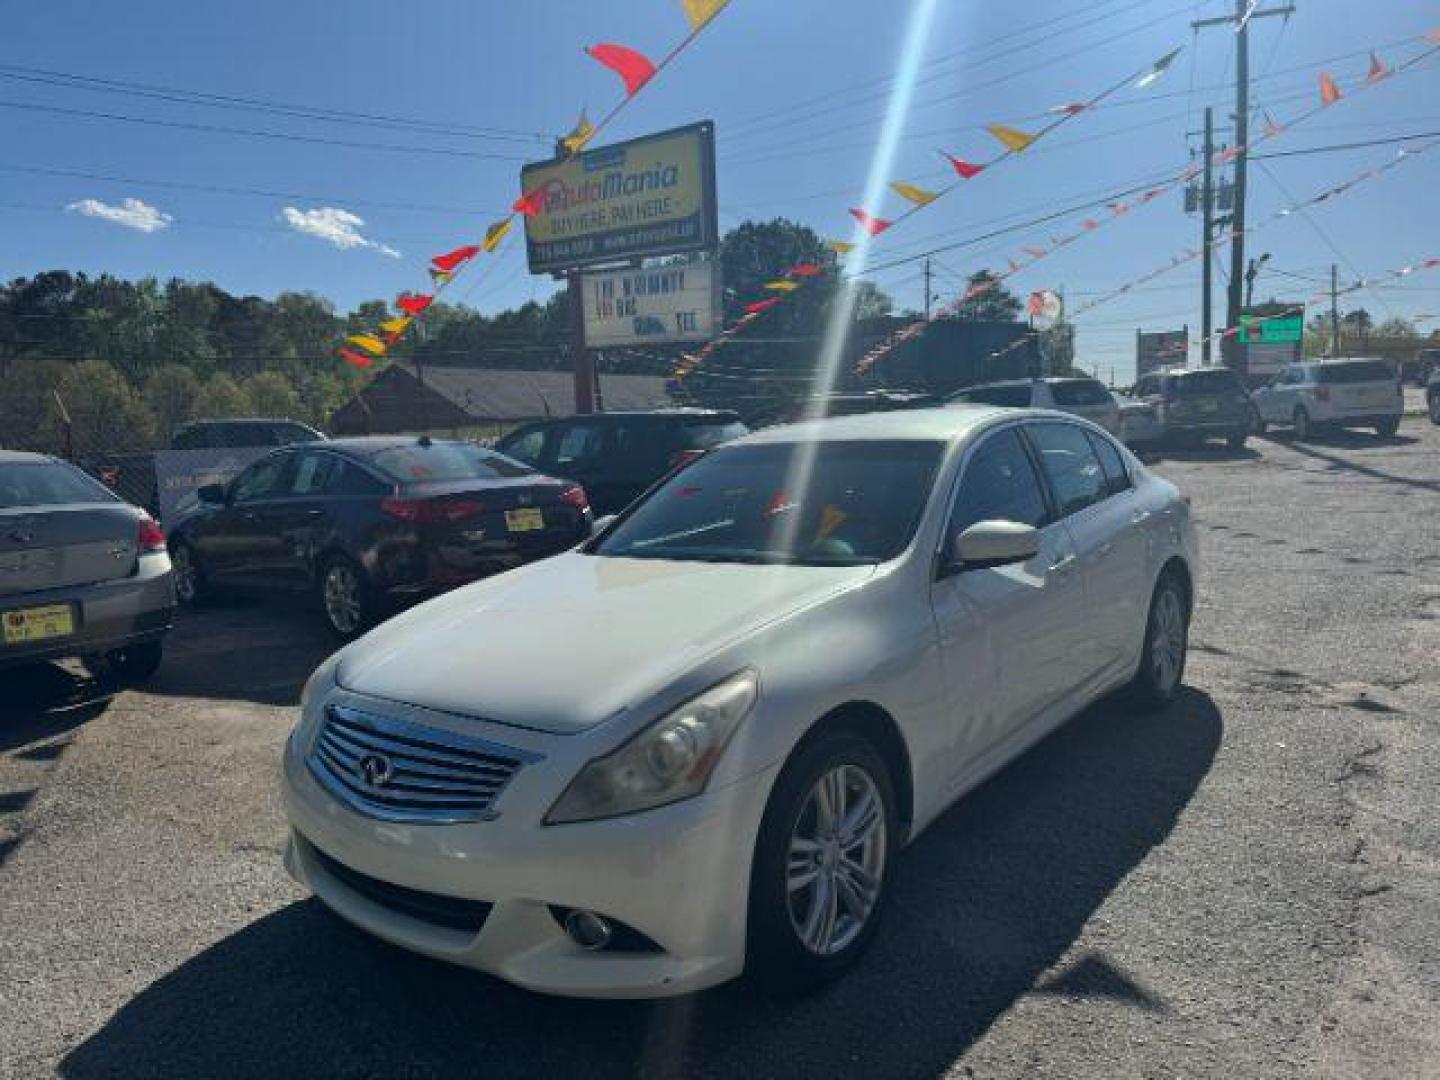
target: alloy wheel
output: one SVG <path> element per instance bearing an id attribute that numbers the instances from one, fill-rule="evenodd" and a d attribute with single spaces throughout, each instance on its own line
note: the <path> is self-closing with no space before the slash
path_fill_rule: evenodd
<path id="1" fill-rule="evenodd" d="M 355 571 L 346 563 L 335 563 L 330 566 L 326 572 L 323 584 L 323 599 L 327 616 L 336 631 L 347 636 L 355 633 L 360 628 L 362 612 L 361 584 Z"/>
<path id="2" fill-rule="evenodd" d="M 787 904 L 792 927 L 806 949 L 817 956 L 832 956 L 844 950 L 860 935 L 876 908 L 884 881 L 887 835 L 886 806 L 872 776 L 861 766 L 843 763 L 823 774 L 808 793 L 791 832 L 786 869 Z"/>
<path id="3" fill-rule="evenodd" d="M 192 555 L 188 547 L 180 543 L 171 553 L 172 573 L 176 596 L 181 603 L 188 604 L 193 603 L 197 595 L 196 571 Z"/>
<path id="4" fill-rule="evenodd" d="M 1150 661 L 1154 686 L 1161 694 L 1168 695 L 1179 680 L 1185 654 L 1187 631 L 1182 601 L 1176 589 L 1168 586 L 1159 593 L 1154 604 L 1150 634 Z"/>

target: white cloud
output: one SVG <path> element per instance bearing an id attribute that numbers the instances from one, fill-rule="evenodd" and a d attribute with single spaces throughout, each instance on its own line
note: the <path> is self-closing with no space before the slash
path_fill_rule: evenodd
<path id="1" fill-rule="evenodd" d="M 339 208 L 325 207 L 303 211 L 293 207 L 284 207 L 281 217 L 294 230 L 319 238 L 342 250 L 361 248 L 373 249 L 391 258 L 400 258 L 402 253 L 384 244 L 367 238 L 359 230 L 366 224 L 358 215 Z"/>
<path id="2" fill-rule="evenodd" d="M 111 205 L 95 199 L 85 199 L 69 204 L 66 209 L 86 216 L 104 219 L 141 232 L 152 233 L 168 227 L 173 220 L 172 216 L 136 198 L 127 197 L 118 205 Z"/>

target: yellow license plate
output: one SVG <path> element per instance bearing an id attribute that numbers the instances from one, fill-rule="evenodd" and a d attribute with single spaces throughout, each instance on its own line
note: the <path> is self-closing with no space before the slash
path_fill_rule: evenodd
<path id="1" fill-rule="evenodd" d="M 3 622 L 3 639 L 5 644 L 17 644 L 38 641 L 70 635 L 74 632 L 74 619 L 71 607 L 65 604 L 58 604 L 39 607 L 6 611 L 0 617 Z"/>
<path id="2" fill-rule="evenodd" d="M 543 513 L 537 508 L 522 508 L 505 511 L 506 526 L 510 532 L 520 532 L 542 530 L 544 526 Z"/>

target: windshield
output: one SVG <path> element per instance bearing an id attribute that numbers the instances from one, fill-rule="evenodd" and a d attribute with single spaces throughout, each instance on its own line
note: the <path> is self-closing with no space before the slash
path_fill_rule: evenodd
<path id="1" fill-rule="evenodd" d="M 1168 381 L 1167 392 L 1170 397 L 1184 397 L 1230 393 L 1241 389 L 1237 376 L 1231 370 L 1207 370 L 1172 376 Z"/>
<path id="2" fill-rule="evenodd" d="M 1028 384 L 984 386 L 962 391 L 948 399 L 953 402 L 965 402 L 1003 407 L 1029 407 L 1033 392 Z"/>
<path id="3" fill-rule="evenodd" d="M 1378 360 L 1359 360 L 1355 361 L 1326 363 L 1316 366 L 1316 382 L 1324 384 L 1341 384 L 1371 382 L 1393 382 L 1396 378 L 1395 371 L 1385 362 Z"/>
<path id="4" fill-rule="evenodd" d="M 76 468 L 56 462 L 0 464 L 0 509 L 80 503 L 115 502 L 116 496 Z"/>
<path id="5" fill-rule="evenodd" d="M 1068 407 L 1096 405 L 1107 405 L 1112 403 L 1111 395 L 1104 385 L 1097 381 L 1088 379 L 1051 382 L 1051 391 L 1057 405 Z"/>
<path id="6" fill-rule="evenodd" d="M 882 562 L 899 554 L 911 540 L 927 500 L 945 444 L 916 441 L 858 441 L 743 446 L 719 450 L 683 470 L 645 500 L 604 537 L 593 553 L 607 556 L 727 562 L 779 562 L 812 565 L 849 565 Z M 809 482 L 795 487 L 802 473 L 809 475 Z"/>
<path id="7" fill-rule="evenodd" d="M 534 470 L 495 451 L 464 443 L 434 443 L 427 445 L 417 444 L 393 447 L 375 452 L 370 459 L 373 464 L 400 482 L 444 482 L 477 479 L 482 480 L 507 479 L 530 475 Z"/>

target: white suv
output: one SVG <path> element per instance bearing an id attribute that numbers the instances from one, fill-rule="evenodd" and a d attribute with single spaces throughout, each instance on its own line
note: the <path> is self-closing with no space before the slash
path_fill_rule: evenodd
<path id="1" fill-rule="evenodd" d="M 1321 427 L 1373 427 L 1382 437 L 1396 434 L 1403 411 L 1403 392 L 1395 369 L 1383 359 L 1347 358 L 1288 365 L 1272 382 L 1251 394 L 1257 413 L 1257 429 L 1262 432 L 1269 423 L 1292 426 L 1296 438 L 1305 440 Z"/>
<path id="2" fill-rule="evenodd" d="M 1099 380 L 1088 377 L 1052 377 L 981 384 L 963 389 L 947 398 L 946 403 L 984 404 L 1002 407 L 1036 408 L 1051 409 L 1080 416 L 1117 435 L 1120 431 L 1120 407 L 1114 396 Z"/>

